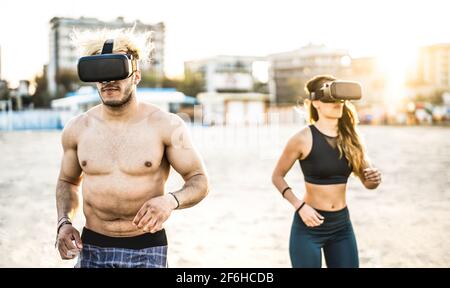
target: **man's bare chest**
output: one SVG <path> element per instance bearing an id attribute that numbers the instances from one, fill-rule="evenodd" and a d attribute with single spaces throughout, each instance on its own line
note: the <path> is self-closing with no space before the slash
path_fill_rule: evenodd
<path id="1" fill-rule="evenodd" d="M 145 174 L 153 171 L 159 169 L 164 156 L 164 145 L 161 137 L 157 131 L 143 127 L 133 127 L 125 129 L 111 129 L 103 127 L 89 127 L 81 136 L 77 146 L 77 154 L 80 165 L 84 172 L 88 174 L 109 174 L 118 170 L 126 174 L 135 175 Z"/>

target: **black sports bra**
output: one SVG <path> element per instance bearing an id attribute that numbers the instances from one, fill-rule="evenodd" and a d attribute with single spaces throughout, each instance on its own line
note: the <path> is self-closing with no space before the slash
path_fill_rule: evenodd
<path id="1" fill-rule="evenodd" d="M 352 171 L 344 154 L 340 160 L 339 157 L 339 151 L 336 145 L 336 137 L 331 137 L 326 135 L 321 132 L 313 125 L 309 125 L 312 135 L 312 147 L 310 152 L 305 159 L 299 161 L 301 168 L 303 172 L 305 181 L 310 183 L 322 185 L 346 183 Z"/>

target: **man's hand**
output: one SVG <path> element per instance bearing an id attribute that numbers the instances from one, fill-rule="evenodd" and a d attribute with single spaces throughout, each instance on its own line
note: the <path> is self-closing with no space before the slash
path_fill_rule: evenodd
<path id="1" fill-rule="evenodd" d="M 79 232 L 70 224 L 65 224 L 60 228 L 59 233 L 57 237 L 57 242 L 58 250 L 63 260 L 69 260 L 74 258 L 81 251 L 82 247 L 82 243 Z M 75 245 L 73 242 L 71 241 L 75 241 Z"/>
<path id="2" fill-rule="evenodd" d="M 144 204 L 138 212 L 133 221 L 134 225 L 146 232 L 154 233 L 162 229 L 162 225 L 169 217 L 172 211 L 177 207 L 177 203 L 174 197 L 168 193 L 164 195 L 153 198 L 146 202 Z"/>

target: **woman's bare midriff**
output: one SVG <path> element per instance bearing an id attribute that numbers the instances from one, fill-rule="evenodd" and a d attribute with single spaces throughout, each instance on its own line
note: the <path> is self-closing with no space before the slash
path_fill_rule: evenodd
<path id="1" fill-rule="evenodd" d="M 342 209 L 346 207 L 346 184 L 339 184 L 319 185 L 305 182 L 306 192 L 304 197 L 304 201 L 310 206 L 315 209 L 326 211 L 337 211 Z"/>

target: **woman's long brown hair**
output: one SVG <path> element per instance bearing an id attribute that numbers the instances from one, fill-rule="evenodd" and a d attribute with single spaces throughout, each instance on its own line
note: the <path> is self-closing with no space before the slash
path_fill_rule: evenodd
<path id="1" fill-rule="evenodd" d="M 361 179 L 363 174 L 363 169 L 369 166 L 368 160 L 367 160 L 364 147 L 356 129 L 358 122 L 357 114 L 354 106 L 349 101 L 345 101 L 342 116 L 338 121 L 338 130 L 337 145 L 341 158 L 343 154 L 348 161 L 353 173 Z M 308 95 L 309 94 L 321 88 L 324 83 L 335 80 L 335 77 L 328 75 L 319 75 L 306 82 L 305 89 Z M 319 118 L 318 110 L 312 105 L 312 101 L 309 100 L 304 102 L 306 110 L 309 114 L 309 123 L 314 124 Z"/>

